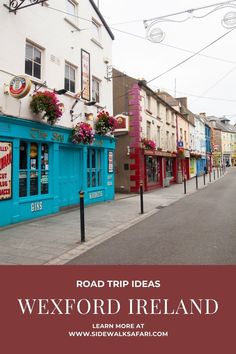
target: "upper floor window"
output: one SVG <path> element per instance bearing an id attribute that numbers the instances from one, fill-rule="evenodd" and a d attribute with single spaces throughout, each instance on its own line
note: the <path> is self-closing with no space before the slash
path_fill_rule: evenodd
<path id="1" fill-rule="evenodd" d="M 152 122 L 147 121 L 146 129 L 147 139 L 150 139 L 151 123 Z"/>
<path id="2" fill-rule="evenodd" d="M 75 84 L 76 68 L 71 65 L 67 63 L 65 65 L 65 81 L 64 86 L 66 90 L 74 93 L 75 91 Z"/>
<path id="3" fill-rule="evenodd" d="M 175 115 L 173 112 L 171 115 L 171 122 L 172 126 L 175 126 Z"/>
<path id="4" fill-rule="evenodd" d="M 160 147 L 160 142 L 161 138 L 160 133 L 160 128 L 161 127 L 157 126 L 157 138 L 156 143 L 157 141 L 157 147 Z"/>
<path id="5" fill-rule="evenodd" d="M 157 102 L 157 117 L 160 117 L 160 104 L 161 103 Z"/>
<path id="6" fill-rule="evenodd" d="M 25 62 L 25 73 L 29 75 L 38 79 L 41 79 L 42 75 L 42 50 L 34 45 L 30 43 L 26 43 Z"/>
<path id="7" fill-rule="evenodd" d="M 66 0 L 66 10 L 67 14 L 72 16 L 76 16 L 76 6 L 77 6 L 75 2 L 71 0 Z"/>
<path id="8" fill-rule="evenodd" d="M 93 27 L 92 35 L 93 39 L 94 39 L 98 42 L 100 43 L 101 41 L 101 25 L 94 19 L 92 19 L 92 29 Z"/>
<path id="9" fill-rule="evenodd" d="M 146 109 L 151 112 L 151 96 L 149 95 L 147 95 L 147 105 Z"/>
<path id="10" fill-rule="evenodd" d="M 92 100 L 97 102 L 98 104 L 100 101 L 100 89 L 101 81 L 98 79 L 94 77 L 92 77 Z"/>
<path id="11" fill-rule="evenodd" d="M 166 109 L 166 123 L 170 124 L 171 122 L 171 117 L 170 119 L 171 114 L 170 110 Z"/>

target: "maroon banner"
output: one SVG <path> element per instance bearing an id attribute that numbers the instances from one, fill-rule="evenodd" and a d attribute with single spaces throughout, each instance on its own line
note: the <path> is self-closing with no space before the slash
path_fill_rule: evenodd
<path id="1" fill-rule="evenodd" d="M 235 290 L 236 266 L 53 266 L 28 266 L 0 266 L 1 280 L 1 353 L 33 354 L 42 353 L 86 353 L 111 354 L 125 353 L 170 354 L 175 353 L 188 354 L 211 353 L 218 354 L 235 352 Z"/>

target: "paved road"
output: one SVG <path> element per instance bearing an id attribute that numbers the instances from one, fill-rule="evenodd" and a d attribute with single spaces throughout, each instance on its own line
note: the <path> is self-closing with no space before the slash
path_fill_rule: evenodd
<path id="1" fill-rule="evenodd" d="M 156 214 L 85 253 L 67 264 L 175 264 L 202 264 L 206 265 L 215 264 L 236 264 L 236 169 L 230 169 L 228 174 L 222 179 L 204 189 L 181 200 L 172 205 L 162 209 Z"/>

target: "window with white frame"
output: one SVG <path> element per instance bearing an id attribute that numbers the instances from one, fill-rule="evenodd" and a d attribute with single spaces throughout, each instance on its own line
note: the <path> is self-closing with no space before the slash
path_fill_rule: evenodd
<path id="1" fill-rule="evenodd" d="M 166 109 L 166 123 L 169 124 L 171 123 L 171 117 L 170 119 L 171 113 L 169 109 Z"/>
<path id="2" fill-rule="evenodd" d="M 72 17 L 77 15 L 76 9 L 77 11 L 77 5 L 74 1 L 70 0 L 66 0 L 66 11 L 68 15 L 72 16 Z"/>
<path id="3" fill-rule="evenodd" d="M 25 60 L 25 73 L 29 75 L 38 79 L 41 79 L 42 77 L 42 51 L 40 48 L 29 42 L 26 43 Z"/>
<path id="4" fill-rule="evenodd" d="M 172 111 L 171 116 L 171 122 L 172 126 L 175 126 L 175 115 Z"/>
<path id="5" fill-rule="evenodd" d="M 76 69 L 75 67 L 68 63 L 65 63 L 65 76 L 64 87 L 67 91 L 75 93 L 75 85 Z"/>
<path id="6" fill-rule="evenodd" d="M 150 139 L 151 123 L 152 122 L 147 121 L 146 125 L 146 129 L 147 139 Z"/>
<path id="7" fill-rule="evenodd" d="M 160 115 L 160 103 L 158 102 L 156 102 L 157 106 L 157 116 L 159 119 Z"/>
<path id="8" fill-rule="evenodd" d="M 175 151 L 176 149 L 176 142 L 175 135 L 176 134 L 172 133 L 172 138 L 170 139 L 172 139 L 171 143 L 172 147 L 172 151 Z"/>
<path id="9" fill-rule="evenodd" d="M 170 148 L 170 139 L 169 141 L 170 137 L 169 131 L 166 131 L 166 149 L 169 150 Z"/>
<path id="10" fill-rule="evenodd" d="M 151 112 L 151 96 L 149 95 L 147 95 L 147 105 L 146 109 L 150 112 Z"/>
<path id="11" fill-rule="evenodd" d="M 101 84 L 101 80 L 97 79 L 96 77 L 92 77 L 92 100 L 97 102 L 98 104 L 100 101 L 100 92 Z"/>
<path id="12" fill-rule="evenodd" d="M 157 141 L 157 147 L 160 147 L 160 128 L 161 127 L 157 126 L 157 138 L 156 143 Z"/>
<path id="13" fill-rule="evenodd" d="M 92 34 L 93 40 L 94 38 L 97 42 L 101 43 L 101 26 L 96 20 L 92 18 Z"/>

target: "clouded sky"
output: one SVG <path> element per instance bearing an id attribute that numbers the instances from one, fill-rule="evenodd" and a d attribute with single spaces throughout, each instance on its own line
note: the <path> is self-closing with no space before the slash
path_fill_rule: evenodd
<path id="1" fill-rule="evenodd" d="M 236 52 L 235 48 L 236 38 L 236 29 L 227 34 L 228 30 L 221 25 L 221 21 L 225 14 L 234 11 L 236 16 L 236 0 L 230 3 L 235 6 L 219 9 L 208 15 L 210 11 L 215 10 L 216 6 L 193 12 L 187 12 L 181 15 L 168 17 L 169 20 L 174 20 L 179 22 L 167 21 L 157 24 L 166 33 L 163 43 L 153 43 L 145 39 L 145 31 L 143 20 L 167 15 L 219 3 L 219 0 L 147 0 L 143 1 L 131 0 L 121 0 L 117 1 L 107 0 L 99 0 L 99 7 L 115 36 L 115 40 L 113 44 L 113 66 L 131 76 L 138 78 L 144 78 L 148 81 L 152 80 L 149 85 L 154 89 L 163 89 L 175 96 L 175 91 L 177 97 L 188 96 L 189 109 L 196 113 L 204 112 L 208 115 L 215 115 L 220 117 L 226 114 L 232 123 L 236 122 Z M 165 72 L 210 44 L 210 46 L 199 54 L 165 74 Z M 160 77 L 153 80 L 156 76 Z M 202 18 L 192 17 L 197 16 Z"/>

